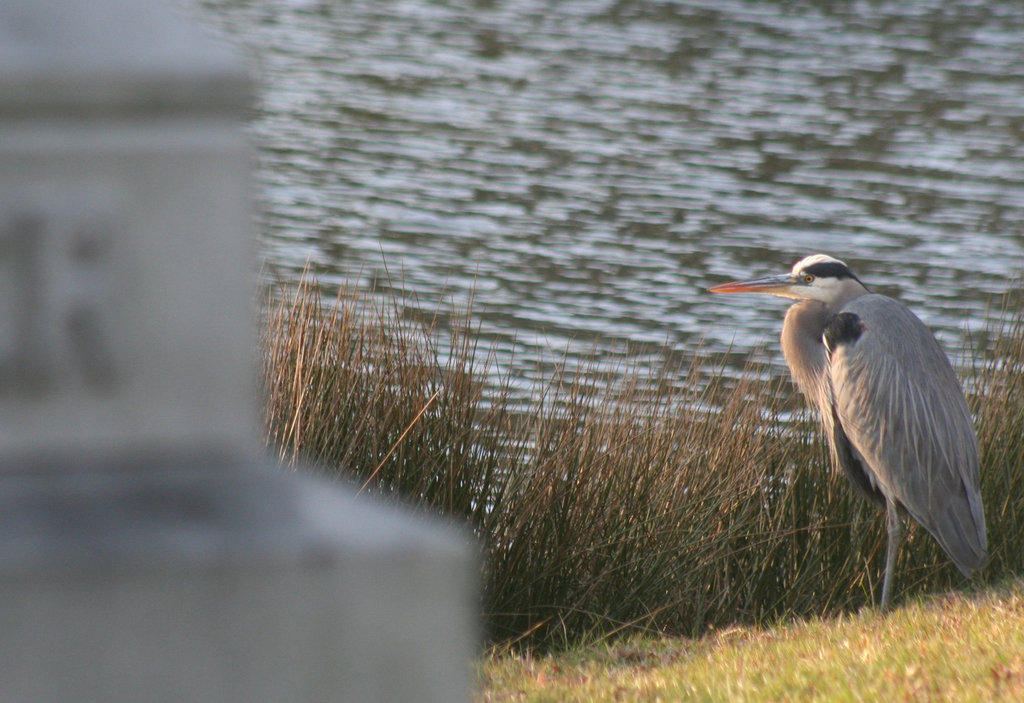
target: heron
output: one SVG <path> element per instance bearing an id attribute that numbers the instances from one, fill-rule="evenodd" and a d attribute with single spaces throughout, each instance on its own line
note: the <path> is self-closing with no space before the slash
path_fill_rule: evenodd
<path id="1" fill-rule="evenodd" d="M 708 289 L 713 293 L 763 293 L 797 300 L 786 312 L 781 337 L 783 354 L 796 385 L 818 412 L 822 430 L 829 443 L 832 464 L 843 471 L 861 495 L 885 509 L 887 524 L 887 547 L 880 608 L 883 613 L 890 607 L 896 561 L 902 539 L 904 520 L 908 515 L 931 534 L 962 573 L 968 577 L 988 559 L 985 520 L 980 493 L 978 447 L 971 416 L 960 383 L 940 345 L 924 323 L 904 305 L 888 296 L 872 293 L 844 262 L 824 254 L 813 254 L 798 261 L 789 273 L 721 284 Z"/>

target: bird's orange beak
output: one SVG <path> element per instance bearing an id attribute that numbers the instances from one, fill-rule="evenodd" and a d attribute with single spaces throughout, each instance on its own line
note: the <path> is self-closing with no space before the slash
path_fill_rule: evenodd
<path id="1" fill-rule="evenodd" d="M 713 286 L 707 290 L 712 293 L 756 293 L 777 294 L 787 290 L 798 282 L 790 273 L 740 281 L 736 281 Z"/>

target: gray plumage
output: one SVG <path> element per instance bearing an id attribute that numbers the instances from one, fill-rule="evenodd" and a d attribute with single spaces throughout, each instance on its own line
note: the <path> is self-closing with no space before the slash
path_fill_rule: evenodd
<path id="1" fill-rule="evenodd" d="M 965 576 L 983 565 L 987 557 L 985 522 L 980 496 L 978 451 L 972 420 L 959 383 L 949 361 L 926 326 L 906 307 L 891 298 L 870 293 L 843 262 L 819 254 L 800 260 L 789 274 L 715 286 L 713 292 L 763 292 L 799 300 L 786 313 L 781 339 L 784 355 L 797 385 L 818 410 L 835 465 L 843 470 L 862 494 L 886 507 L 889 536 L 881 608 L 889 607 L 896 555 L 901 538 L 901 516 L 908 514 L 923 526 L 938 542 Z"/>

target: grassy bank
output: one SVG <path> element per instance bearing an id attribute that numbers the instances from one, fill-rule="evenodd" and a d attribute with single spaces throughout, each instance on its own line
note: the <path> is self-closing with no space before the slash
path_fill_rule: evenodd
<path id="1" fill-rule="evenodd" d="M 415 504 L 472 526 L 485 552 L 483 609 L 489 638 L 530 647 L 570 646 L 585 637 L 636 629 L 694 636 L 736 624 L 761 625 L 797 617 L 850 613 L 878 600 L 885 534 L 883 517 L 855 496 L 843 477 L 826 469 L 826 456 L 808 417 L 791 413 L 802 406 L 784 378 L 765 382 L 763 369 L 753 365 L 736 380 L 699 354 L 644 376 L 627 368 L 609 379 L 593 373 L 570 379 L 556 372 L 534 389 L 535 403 L 524 411 L 478 349 L 472 315 L 444 324 L 410 315 L 400 298 L 378 307 L 346 290 L 330 304 L 308 283 L 270 302 L 264 332 L 267 440 L 284 458 L 311 461 L 367 493 Z M 1023 572 L 1024 538 L 1024 327 L 1019 314 L 994 329 L 968 356 L 972 361 L 965 371 L 978 424 L 991 557 L 986 580 Z M 900 560 L 895 599 L 949 590 L 965 583 L 926 532 L 912 529 Z"/>
<path id="2" fill-rule="evenodd" d="M 576 701 L 924 701 L 1018 701 L 1024 699 L 1024 587 L 1019 584 L 973 596 L 957 594 L 913 600 L 883 617 L 875 611 L 807 621 L 773 628 L 737 627 L 711 633 L 698 640 L 663 637 L 637 636 L 543 656 L 495 650 L 478 665 L 478 702 L 507 701 L 569 703 Z"/>

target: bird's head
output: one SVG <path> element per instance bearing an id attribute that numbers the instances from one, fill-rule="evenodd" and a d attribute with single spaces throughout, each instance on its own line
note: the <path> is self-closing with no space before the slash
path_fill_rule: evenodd
<path id="1" fill-rule="evenodd" d="M 868 292 L 852 271 L 844 262 L 823 254 L 815 254 L 806 257 L 797 262 L 789 273 L 721 284 L 707 289 L 713 293 L 763 293 L 800 300 L 816 300 L 829 305 L 840 303 Z"/>

